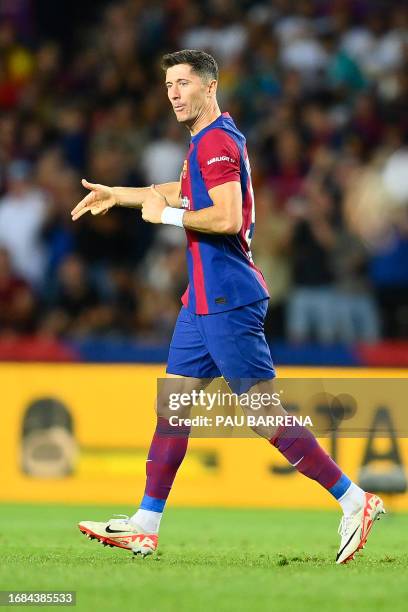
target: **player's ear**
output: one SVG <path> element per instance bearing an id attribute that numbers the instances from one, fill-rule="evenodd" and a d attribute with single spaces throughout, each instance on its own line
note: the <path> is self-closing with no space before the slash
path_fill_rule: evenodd
<path id="1" fill-rule="evenodd" d="M 216 93 L 217 87 L 217 81 L 214 79 L 210 81 L 208 85 L 208 92 L 210 95 L 214 95 Z"/>

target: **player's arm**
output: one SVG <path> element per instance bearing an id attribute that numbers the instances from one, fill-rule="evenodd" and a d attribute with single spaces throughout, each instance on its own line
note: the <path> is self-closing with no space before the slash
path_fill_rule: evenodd
<path id="1" fill-rule="evenodd" d="M 240 231 L 242 224 L 242 209 L 243 205 L 242 198 L 241 181 L 240 152 L 235 141 L 222 130 L 214 130 L 207 133 L 200 141 L 198 146 L 197 159 L 201 176 L 213 205 L 196 211 L 184 211 L 182 222 L 185 228 L 205 233 L 228 234 L 236 234 Z"/>
<path id="2" fill-rule="evenodd" d="M 79 202 L 71 212 L 72 220 L 75 221 L 88 212 L 94 215 L 103 214 L 114 206 L 137 208 L 141 209 L 145 201 L 151 194 L 151 187 L 134 188 L 128 187 L 112 187 L 100 184 L 91 183 L 82 178 L 82 183 L 85 188 L 89 189 L 89 193 Z M 180 181 L 156 185 L 155 188 L 165 200 L 167 206 L 178 208 L 181 207 L 180 196 Z"/>
<path id="3" fill-rule="evenodd" d="M 117 199 L 117 204 L 122 207 L 141 208 L 145 200 L 150 194 L 150 186 L 148 187 L 137 188 L 125 187 L 113 187 L 113 192 Z M 160 194 L 165 198 L 169 206 L 178 208 L 181 207 L 180 200 L 180 182 L 171 182 L 155 185 L 155 187 Z"/>
<path id="4" fill-rule="evenodd" d="M 242 196 L 240 183 L 236 181 L 230 181 L 211 188 L 208 192 L 214 205 L 197 211 L 173 210 L 166 205 L 165 198 L 155 189 L 151 187 L 151 196 L 147 197 L 142 207 L 142 218 L 146 221 L 152 223 L 158 223 L 171 224 L 204 233 L 219 234 L 236 234 L 240 231 L 242 224 Z"/>
<path id="5" fill-rule="evenodd" d="M 197 211 L 185 211 L 183 217 L 183 224 L 186 229 L 194 230 L 202 233 L 223 234 L 238 234 L 242 225 L 242 196 L 240 183 L 236 181 L 232 181 L 212 188 L 208 192 L 214 205 Z"/>

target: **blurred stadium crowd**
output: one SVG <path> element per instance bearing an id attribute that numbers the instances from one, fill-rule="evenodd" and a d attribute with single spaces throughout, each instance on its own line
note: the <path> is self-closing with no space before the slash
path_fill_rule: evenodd
<path id="1" fill-rule="evenodd" d="M 263 271 L 272 295 L 266 329 L 270 338 L 298 342 L 373 342 L 380 338 L 408 339 L 408 223 L 405 213 L 386 231 L 376 231 L 374 217 L 365 221 L 375 227 L 366 241 L 352 223 L 355 200 L 385 198 L 378 176 L 386 158 L 407 145 L 408 9 L 401 1 L 349 0 L 200 1 L 174 0 L 60 1 L 0 0 L 0 337 L 38 334 L 52 338 L 125 337 L 156 343 L 169 339 L 185 285 L 184 234 L 179 228 L 151 226 L 142 222 L 138 211 L 120 209 L 101 217 L 86 216 L 73 225 L 69 212 L 84 195 L 80 178 L 111 185 L 138 186 L 178 179 L 188 145 L 189 133 L 175 121 L 167 100 L 160 65 L 160 54 L 182 48 L 206 49 L 215 56 L 220 65 L 219 103 L 247 136 L 257 207 L 257 222 L 253 248 L 255 261 Z"/>

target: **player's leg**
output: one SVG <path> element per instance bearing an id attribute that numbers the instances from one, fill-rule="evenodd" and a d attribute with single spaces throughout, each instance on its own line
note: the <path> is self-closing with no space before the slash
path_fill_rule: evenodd
<path id="1" fill-rule="evenodd" d="M 149 533 L 158 533 L 159 528 L 164 508 L 178 470 L 186 454 L 190 431 L 190 427 L 183 424 L 171 423 L 168 419 L 175 415 L 178 420 L 189 417 L 191 408 L 189 405 L 179 406 L 173 414 L 169 408 L 171 397 L 191 396 L 193 391 L 199 391 L 207 386 L 211 380 L 192 377 L 188 377 L 167 373 L 166 379 L 162 381 L 156 402 L 157 420 L 146 463 L 146 484 L 144 494 L 139 508 L 135 514 L 130 518 L 131 522 Z"/>
<path id="2" fill-rule="evenodd" d="M 208 352 L 195 323 L 196 316 L 182 308 L 180 312 L 170 346 L 166 379 L 162 381 L 156 402 L 157 414 L 156 426 L 146 463 L 146 483 L 145 492 L 138 510 L 131 518 L 122 516 L 104 523 L 98 522 L 84 521 L 79 524 L 79 529 L 89 537 L 97 539 L 106 545 L 117 546 L 144 555 L 150 554 L 156 550 L 158 541 L 158 532 L 163 511 L 178 469 L 181 464 L 187 450 L 189 431 L 189 427 L 169 425 L 169 394 L 191 393 L 206 387 L 213 378 L 221 375 Z M 178 411 L 177 417 L 188 416 L 190 407 L 185 405 L 184 412 Z"/>
<path id="3" fill-rule="evenodd" d="M 262 406 L 255 411 L 250 407 L 255 404 L 251 400 L 251 396 L 257 398 L 261 395 L 276 398 L 274 379 L 258 381 L 245 391 L 250 400 L 242 405 L 242 409 L 247 415 L 256 416 L 258 423 L 252 427 L 256 433 L 267 440 L 301 473 L 311 479 L 315 480 L 338 500 L 345 514 L 349 515 L 360 509 L 364 503 L 364 492 L 348 478 L 320 445 L 312 432 L 306 427 L 298 424 L 277 426 L 267 422 L 273 423 L 277 416 L 287 416 L 288 414 L 280 402 L 272 401 Z M 268 417 L 275 417 L 275 419 L 268 419 Z"/>
<path id="4" fill-rule="evenodd" d="M 342 522 L 342 542 L 337 560 L 341 562 L 350 558 L 357 548 L 362 546 L 375 518 L 384 511 L 382 501 L 376 496 L 366 493 L 348 478 L 320 445 L 313 434 L 305 427 L 296 425 L 289 427 L 256 427 L 257 433 L 269 441 L 302 474 L 316 481 L 338 500 L 343 510 L 345 518 Z M 266 301 L 261 301 L 254 304 L 206 318 L 204 322 L 207 345 L 214 360 L 219 366 L 222 373 L 234 392 L 239 393 L 263 393 L 274 394 L 273 379 L 275 375 L 269 349 L 263 331 L 263 321 L 266 311 Z M 274 416 L 287 414 L 279 402 L 276 406 L 272 401 L 265 409 L 269 415 Z M 354 526 L 355 532 L 349 531 Z M 355 526 L 357 520 L 360 528 Z"/>
<path id="5" fill-rule="evenodd" d="M 140 553 L 145 556 L 154 552 L 157 548 L 159 527 L 166 502 L 178 469 L 183 461 L 187 448 L 190 428 L 183 425 L 173 427 L 169 422 L 169 395 L 191 394 L 193 390 L 199 390 L 206 387 L 209 381 L 203 379 L 166 374 L 166 379 L 162 381 L 156 402 L 157 417 L 155 430 L 146 462 L 146 487 L 139 508 L 133 516 L 120 515 L 106 522 L 82 521 L 79 525 L 80 530 L 92 539 L 97 539 L 106 545 L 115 546 L 131 550 L 136 554 Z M 184 406 L 183 411 L 176 413 L 178 417 L 189 417 L 190 406 Z"/>
<path id="6" fill-rule="evenodd" d="M 331 494 L 339 503 L 343 511 L 343 515 L 339 530 L 341 541 L 336 560 L 337 563 L 343 563 L 353 559 L 356 551 L 364 547 L 366 540 L 375 520 L 385 512 L 382 500 L 377 496 L 364 491 L 347 476 L 320 445 L 314 435 L 308 428 L 298 424 L 290 426 L 270 427 L 263 425 L 253 428 L 257 433 L 268 440 L 300 473 L 317 482 Z M 274 394 L 273 380 L 261 381 L 248 390 L 248 395 L 263 393 Z M 264 415 L 283 415 L 287 413 L 280 404 L 276 405 L 271 404 L 262 409 Z M 254 413 L 246 406 L 242 408 L 248 413 Z"/>

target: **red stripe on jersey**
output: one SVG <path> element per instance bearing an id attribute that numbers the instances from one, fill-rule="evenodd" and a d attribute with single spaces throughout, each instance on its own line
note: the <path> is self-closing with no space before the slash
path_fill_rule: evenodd
<path id="1" fill-rule="evenodd" d="M 196 314 L 208 314 L 208 304 L 205 289 L 203 268 L 199 245 L 199 238 L 197 237 L 195 232 L 187 232 L 190 234 L 188 242 L 193 261 L 193 279 L 196 302 Z"/>

